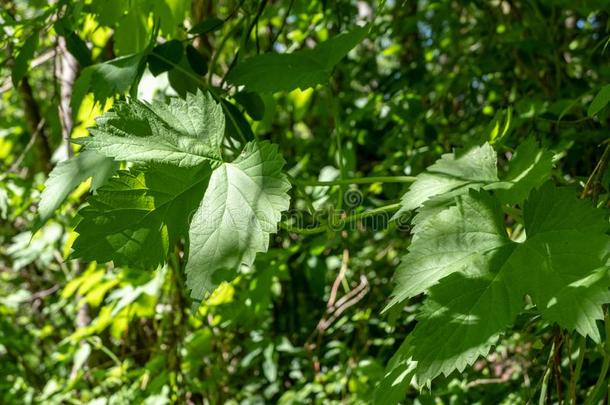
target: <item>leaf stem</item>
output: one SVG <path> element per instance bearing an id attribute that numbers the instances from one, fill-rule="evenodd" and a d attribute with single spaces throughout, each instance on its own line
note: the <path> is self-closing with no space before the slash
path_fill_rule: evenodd
<path id="1" fill-rule="evenodd" d="M 330 224 L 326 223 L 314 227 L 306 228 L 291 225 L 284 222 L 280 222 L 279 226 L 286 231 L 304 235 L 309 235 L 321 233 L 331 230 L 337 230 L 338 226 L 342 224 L 346 224 L 358 221 L 367 218 L 381 214 L 396 211 L 401 207 L 401 203 L 388 204 L 388 205 L 376 208 L 363 212 L 349 215 L 342 219 L 338 223 Z"/>
<path id="2" fill-rule="evenodd" d="M 555 341 L 553 341 L 549 354 L 549 357 L 545 369 L 542 381 L 541 390 L 539 399 L 538 404 L 541 405 L 545 405 L 547 399 L 548 389 L 548 383 L 552 370 L 552 365 L 554 357 L 555 349 Z"/>
<path id="3" fill-rule="evenodd" d="M 350 178 L 340 179 L 329 181 L 307 180 L 295 180 L 295 184 L 302 186 L 332 186 L 341 185 L 360 184 L 383 183 L 411 183 L 415 181 L 415 177 L 411 176 L 371 176 L 373 177 Z"/>
<path id="4" fill-rule="evenodd" d="M 571 376 L 569 384 L 569 393 L 571 400 L 572 405 L 576 405 L 576 386 L 579 379 L 582 367 L 584 360 L 584 356 L 586 348 L 586 338 L 581 337 L 578 349 L 578 356 L 576 362 L 576 366 L 574 372 Z"/>
<path id="5" fill-rule="evenodd" d="M 610 320 L 608 308 L 606 308 L 604 316 L 605 332 L 606 330 L 605 342 L 603 356 L 603 361 L 602 368 L 598 377 L 598 379 L 590 394 L 587 397 L 585 404 L 586 405 L 594 404 L 596 401 L 600 393 L 600 389 L 606 384 L 607 384 L 606 379 L 607 372 L 610 367 Z"/>
<path id="6" fill-rule="evenodd" d="M 401 208 L 401 203 L 395 203 L 373 209 L 360 213 L 350 215 L 344 219 L 347 222 L 353 222 L 383 213 L 386 213 L 396 211 Z"/>

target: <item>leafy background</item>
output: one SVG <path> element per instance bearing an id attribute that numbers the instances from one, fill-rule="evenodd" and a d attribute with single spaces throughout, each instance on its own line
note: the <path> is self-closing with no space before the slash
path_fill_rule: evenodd
<path id="1" fill-rule="evenodd" d="M 184 279 L 182 250 L 167 252 L 168 266 L 155 271 L 136 266 L 68 259 L 75 243 L 79 211 L 93 190 L 98 189 L 118 164 L 98 156 L 86 156 L 70 139 L 86 145 L 94 119 L 126 97 L 151 102 L 211 90 L 226 117 L 224 154 L 234 159 L 240 146 L 255 138 L 278 144 L 290 182 L 291 209 L 307 223 L 330 208 L 353 216 L 399 202 L 412 179 L 452 149 L 491 142 L 498 153 L 498 174 L 510 177 L 509 161 L 522 144 L 536 143 L 553 155 L 550 177 L 555 184 L 579 188 L 600 207 L 608 206 L 610 183 L 608 164 L 608 7 L 605 1 L 313 1 L 90 0 L 92 1 L 4 1 L 1 8 L 0 191 L 0 393 L 3 403 L 342 403 L 371 403 L 387 365 L 400 360 L 402 342 L 414 329 L 424 297 L 418 296 L 382 314 L 394 291 L 393 276 L 411 240 L 409 228 L 386 223 L 389 216 L 369 218 L 338 229 L 325 226 L 304 231 L 287 226 L 272 236 L 268 253 L 256 257 L 254 267 L 221 286 L 194 308 Z M 598 380 L 607 371 L 609 354 L 603 329 L 601 344 L 561 330 L 526 309 L 492 352 L 461 372 L 437 378 L 423 390 L 407 385 L 400 399 L 407 403 L 505 403 L 585 401 Z M 374 178 L 361 184 L 328 187 L 318 182 L 346 178 Z M 46 180 L 53 167 L 64 170 L 63 180 Z M 153 249 L 141 259 L 158 261 L 162 252 Z M 161 179 L 162 192 L 179 183 Z M 78 164 L 69 166 L 65 160 L 75 152 Z M 506 224 L 510 232 L 519 231 L 518 224 Z M 382 181 L 388 175 L 405 181 Z"/>

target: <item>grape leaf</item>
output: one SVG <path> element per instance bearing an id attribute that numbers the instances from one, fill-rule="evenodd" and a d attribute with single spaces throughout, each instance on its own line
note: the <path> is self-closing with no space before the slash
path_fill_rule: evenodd
<path id="1" fill-rule="evenodd" d="M 176 241 L 187 234 L 189 216 L 196 208 L 202 196 L 211 172 L 210 167 L 205 165 L 195 168 L 180 168 L 169 166 L 158 166 L 122 171 L 88 199 L 89 205 L 80 210 L 79 214 L 82 218 L 75 230 L 79 235 L 73 245 L 72 257 L 101 262 L 113 261 L 116 266 L 127 265 L 136 266 L 149 269 L 157 267 L 165 259 L 170 248 L 175 245 Z"/>
<path id="2" fill-rule="evenodd" d="M 499 185 L 506 185 L 502 188 L 498 187 L 496 194 L 504 203 L 511 204 L 521 203 L 527 198 L 528 194 L 531 190 L 544 184 L 550 177 L 552 166 L 553 152 L 538 148 L 534 140 L 530 139 L 520 144 L 516 150 L 513 158 L 510 162 L 508 171 Z"/>
<path id="3" fill-rule="evenodd" d="M 89 149 L 114 159 L 140 163 L 153 162 L 170 164 L 182 167 L 192 167 L 206 162 L 216 164 L 222 163 L 220 149 L 224 133 L 225 122 L 221 106 L 213 100 L 211 95 L 205 95 L 200 91 L 195 95 L 188 93 L 186 100 L 173 97 L 169 104 L 157 103 L 150 105 L 137 101 L 117 103 L 113 109 L 96 120 L 96 127 L 89 129 L 92 136 L 73 140 Z"/>
<path id="4" fill-rule="evenodd" d="M 527 236 L 526 242 L 520 246 L 511 259 L 518 271 L 514 273 L 514 283 L 527 281 L 522 290 L 530 294 L 545 318 L 567 329 L 574 330 L 599 342 L 600 336 L 594 321 L 603 319 L 602 304 L 610 302 L 609 283 L 607 272 L 604 266 L 610 247 L 610 240 L 606 234 L 608 223 L 604 211 L 593 208 L 589 202 L 576 199 L 573 190 L 566 188 L 555 188 L 548 183 L 532 194 L 525 204 L 524 219 Z"/>
<path id="5" fill-rule="evenodd" d="M 40 226 L 42 226 L 52 215 L 70 193 L 81 183 L 91 177 L 92 177 L 91 189 L 94 191 L 106 181 L 116 169 L 116 163 L 111 159 L 91 151 L 84 151 L 65 161 L 58 163 L 49 175 L 49 177 L 45 183 L 45 188 L 42 193 L 38 209 Z"/>
<path id="6" fill-rule="evenodd" d="M 257 92 L 268 92 L 291 91 L 298 88 L 303 89 L 326 83 L 330 76 L 333 68 L 350 50 L 363 40 L 368 31 L 368 27 L 358 27 L 352 31 L 340 34 L 320 44 L 315 49 L 306 49 L 284 54 L 268 53 L 255 56 L 239 64 L 227 75 L 227 81 L 236 85 L 244 85 L 247 90 Z"/>
<path id="7" fill-rule="evenodd" d="M 395 274 L 396 289 L 388 308 L 425 291 L 444 277 L 454 272 L 479 273 L 481 266 L 486 266 L 488 257 L 500 248 L 511 243 L 504 229 L 501 216 L 495 215 L 499 208 L 492 198 L 483 194 L 479 199 L 471 198 L 459 198 L 457 204 L 443 210 L 436 215 L 431 215 L 425 223 L 420 223 L 412 239 L 408 254 L 403 259 Z"/>
<path id="8" fill-rule="evenodd" d="M 201 299 L 206 292 L 211 292 L 220 281 L 229 279 L 242 264 L 251 265 L 257 252 L 263 252 L 267 250 L 270 234 L 276 232 L 281 213 L 289 207 L 289 197 L 287 193 L 291 185 L 281 170 L 285 162 L 275 146 L 266 142 L 260 143 L 252 142 L 247 144 L 241 154 L 231 163 L 226 163 L 216 168 L 212 174 L 207 190 L 192 220 L 189 233 L 189 248 L 188 261 L 186 266 L 187 284 L 194 299 Z"/>
<path id="9" fill-rule="evenodd" d="M 417 363 L 416 374 L 420 380 L 432 379 L 441 373 L 447 375 L 456 369 L 460 371 L 488 352 L 504 329 L 512 323 L 522 307 L 524 294 L 530 295 L 538 310 L 546 320 L 600 341 L 595 321 L 603 318 L 601 305 L 610 302 L 608 269 L 604 267 L 610 248 L 610 238 L 606 235 L 607 225 L 603 211 L 595 209 L 589 202 L 578 200 L 571 189 L 557 188 L 547 183 L 531 193 L 525 205 L 524 214 L 527 239 L 522 244 L 511 241 L 504 232 L 499 200 L 484 191 L 471 190 L 454 198 L 455 204 L 431 215 L 418 229 L 409 250 L 397 272 L 397 286 L 390 307 L 427 290 L 428 296 L 418 318 L 419 322 L 412 333 L 409 353 Z"/>
<path id="10" fill-rule="evenodd" d="M 407 337 L 389 361 L 384 373 L 383 379 L 379 383 L 376 388 L 374 394 L 373 404 L 378 405 L 397 404 L 403 399 L 411 381 L 414 376 L 417 363 L 413 361 L 409 354 L 410 344 L 410 338 Z"/>
<path id="11" fill-rule="evenodd" d="M 429 211 L 436 207 L 442 206 L 443 202 L 466 192 L 470 189 L 478 189 L 495 190 L 502 202 L 512 204 L 523 202 L 531 190 L 541 185 L 550 177 L 553 154 L 547 150 L 539 148 L 531 138 L 518 146 L 513 159 L 510 162 L 508 172 L 503 176 L 502 180 L 498 179 L 496 154 L 491 145 L 487 144 L 454 153 L 445 154 L 425 171 L 419 175 L 408 191 L 402 198 L 402 204 L 400 210 L 395 214 L 394 219 L 407 212 L 421 207 L 414 221 L 419 222 L 426 220 Z M 432 200 L 436 203 L 422 205 Z"/>
<path id="12" fill-rule="evenodd" d="M 174 97 L 168 104 L 118 103 L 115 108 L 98 119 L 96 127 L 91 129 L 92 137 L 77 140 L 87 149 L 118 160 L 126 160 L 137 164 L 131 172 L 123 171 L 89 199 L 89 205 L 79 212 L 82 218 L 76 229 L 79 236 L 73 244 L 73 256 L 101 262 L 112 261 L 117 265 L 152 268 L 164 261 L 170 247 L 183 237 L 189 236 L 189 259 L 186 266 L 187 282 L 195 298 L 199 299 L 221 280 L 227 280 L 242 264 L 251 265 L 257 252 L 267 251 L 270 233 L 275 232 L 283 210 L 288 209 L 290 184 L 282 171 L 284 161 L 275 146 L 266 142 L 249 142 L 233 162 L 223 162 L 220 151 L 224 130 L 224 117 L 221 106 L 200 92 L 183 100 Z"/>
<path id="13" fill-rule="evenodd" d="M 449 197 L 446 193 L 453 192 L 462 193 L 471 188 L 479 188 L 490 183 L 498 181 L 497 170 L 497 160 L 496 153 L 491 145 L 485 143 L 484 145 L 471 148 L 467 150 L 454 153 L 445 154 L 423 173 L 419 174 L 407 193 L 403 196 L 400 210 L 393 216 L 396 218 L 409 211 L 416 209 L 431 197 L 443 195 Z"/>

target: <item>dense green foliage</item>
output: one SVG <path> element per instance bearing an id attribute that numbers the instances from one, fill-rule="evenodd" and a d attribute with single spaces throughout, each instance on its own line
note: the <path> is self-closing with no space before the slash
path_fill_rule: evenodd
<path id="1" fill-rule="evenodd" d="M 7 0 L 1 5 L 0 166 L 0 403 L 90 403 L 95 404 L 238 403 L 242 404 L 411 403 L 608 403 L 610 374 L 610 273 L 610 68 L 607 50 L 610 39 L 610 7 L 603 1 L 354 1 L 62 0 L 55 2 Z"/>

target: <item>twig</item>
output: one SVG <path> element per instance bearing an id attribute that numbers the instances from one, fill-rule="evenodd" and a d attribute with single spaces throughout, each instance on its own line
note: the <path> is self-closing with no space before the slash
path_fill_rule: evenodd
<path id="1" fill-rule="evenodd" d="M 571 400 L 572 405 L 576 405 L 576 385 L 580 377 L 580 374 L 584 360 L 584 356 L 586 347 L 586 338 L 581 337 L 578 349 L 578 357 L 577 357 L 575 369 L 571 376 L 570 380 L 569 389 L 569 393 Z"/>
<path id="2" fill-rule="evenodd" d="M 58 105 L 58 113 L 62 131 L 62 138 L 66 148 L 69 157 L 73 157 L 73 151 L 70 138 L 73 127 L 73 112 L 71 108 L 70 102 L 72 95 L 73 87 L 79 68 L 79 62 L 68 52 L 66 40 L 63 36 L 58 36 L 56 50 L 57 50 L 56 67 L 57 67 L 55 79 L 59 81 L 60 99 Z"/>
<path id="3" fill-rule="evenodd" d="M 19 86 L 19 92 L 22 99 L 26 121 L 30 134 L 39 133 L 38 140 L 39 163 L 42 170 L 47 173 L 51 171 L 51 162 L 52 150 L 46 133 L 44 130 L 44 125 L 40 125 L 44 120 L 41 114 L 40 107 L 34 96 L 33 91 L 26 74 L 23 78 Z"/>
<path id="4" fill-rule="evenodd" d="M 556 387 L 558 404 L 561 405 L 563 402 L 562 394 L 561 373 L 561 349 L 563 342 L 562 336 L 561 329 L 558 328 L 555 332 L 554 340 L 555 344 L 554 356 L 553 363 L 553 371 L 555 379 L 555 383 Z"/>
<path id="5" fill-rule="evenodd" d="M 330 295 L 329 299 L 327 303 L 327 308 L 330 308 L 334 306 L 336 299 L 337 291 L 341 283 L 344 278 L 347 271 L 349 259 L 349 251 L 346 247 L 343 251 L 342 261 L 339 273 L 335 279 L 332 286 Z"/>
<path id="6" fill-rule="evenodd" d="M 502 384 L 507 382 L 511 378 L 509 377 L 505 378 L 487 378 L 479 379 L 472 381 L 467 384 L 467 387 L 473 387 L 481 385 L 496 384 Z"/>
<path id="7" fill-rule="evenodd" d="M 610 317 L 608 308 L 605 308 L 604 313 L 604 322 L 606 335 L 606 339 L 605 344 L 603 350 L 603 359 L 602 368 L 598 377 L 598 379 L 590 394 L 588 395 L 586 400 L 585 405 L 591 405 L 596 403 L 597 398 L 600 394 L 600 389 L 604 388 L 606 390 L 608 384 L 606 380 L 606 376 L 610 367 L 610 339 L 607 337 L 610 336 Z"/>
<path id="8" fill-rule="evenodd" d="M 555 346 L 555 342 L 553 342 L 549 353 L 549 357 L 544 371 L 543 377 L 541 381 L 541 390 L 539 399 L 538 404 L 543 405 L 547 402 L 548 386 L 548 381 L 550 377 L 552 369 L 552 365 L 554 357 Z"/>
<path id="9" fill-rule="evenodd" d="M 282 21 L 282 22 L 277 32 L 273 38 L 271 39 L 268 51 L 272 51 L 274 45 L 277 40 L 278 40 L 280 35 L 285 27 L 287 23 L 287 21 L 295 1 L 296 0 L 290 0 L 290 2 Z"/>
<path id="10" fill-rule="evenodd" d="M 608 143 L 601 157 L 593 171 L 589 177 L 587 181 L 581 194 L 581 198 L 585 198 L 591 194 L 592 199 L 595 204 L 596 202 L 598 191 L 598 184 L 607 166 L 610 159 L 610 143 Z"/>
<path id="11" fill-rule="evenodd" d="M 54 58 L 55 54 L 55 50 L 49 50 L 32 60 L 30 69 L 33 69 L 37 67 Z M 12 80 L 9 78 L 3 82 L 0 86 L 0 95 L 7 91 L 13 88 Z"/>
<path id="12" fill-rule="evenodd" d="M 25 157 L 36 141 L 38 135 L 44 126 L 45 124 L 45 120 L 43 117 L 39 122 L 36 130 L 32 133 L 31 137 L 23 151 L 13 163 L 8 170 L 9 173 L 13 173 L 17 171 L 18 168 L 21 164 Z"/>
<path id="13" fill-rule="evenodd" d="M 26 300 L 21 302 L 31 302 L 37 299 L 40 299 L 45 297 L 51 295 L 60 289 L 60 285 L 53 285 L 55 286 L 49 288 L 45 290 L 40 291 L 33 294 Z"/>
<path id="14" fill-rule="evenodd" d="M 323 322 L 319 323 L 318 328 L 322 334 L 342 313 L 350 307 L 354 305 L 358 302 L 368 293 L 369 289 L 369 285 L 368 281 L 364 275 L 361 276 L 360 284 L 343 297 L 337 304 L 335 311 L 331 312 L 331 316 Z"/>

